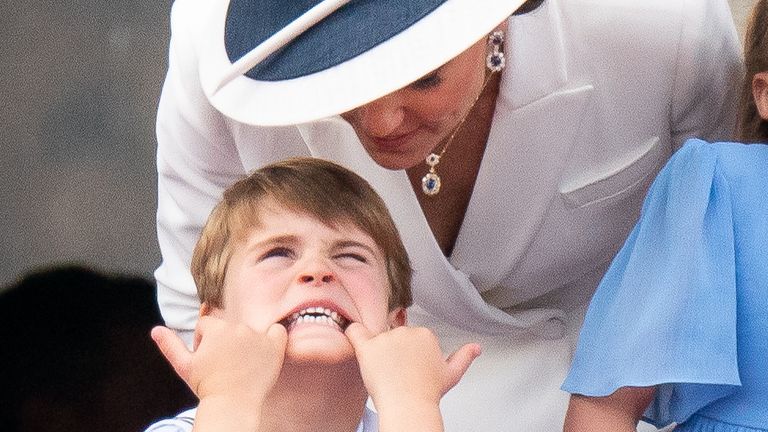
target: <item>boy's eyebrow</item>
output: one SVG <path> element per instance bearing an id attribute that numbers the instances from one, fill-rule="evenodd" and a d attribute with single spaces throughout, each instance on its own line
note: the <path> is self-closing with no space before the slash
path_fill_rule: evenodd
<path id="1" fill-rule="evenodd" d="M 286 234 L 282 235 L 278 235 L 259 240 L 247 246 L 247 250 L 252 251 L 266 245 L 279 244 L 294 244 L 298 242 L 297 236 L 290 234 Z"/>
<path id="2" fill-rule="evenodd" d="M 286 234 L 282 235 L 278 235 L 260 240 L 251 244 L 247 247 L 247 251 L 252 251 L 268 245 L 281 244 L 286 244 L 293 245 L 299 242 L 297 236 L 292 234 Z M 347 247 L 358 247 L 365 250 L 375 257 L 381 255 L 373 248 L 364 243 L 358 241 L 345 239 L 337 241 L 332 244 L 332 249 L 341 249 Z"/>
<path id="3" fill-rule="evenodd" d="M 376 252 L 376 251 L 366 244 L 357 241 L 351 240 L 341 240 L 334 243 L 334 248 L 339 249 L 347 247 L 359 247 L 365 250 L 374 256 L 379 256 L 380 254 Z"/>

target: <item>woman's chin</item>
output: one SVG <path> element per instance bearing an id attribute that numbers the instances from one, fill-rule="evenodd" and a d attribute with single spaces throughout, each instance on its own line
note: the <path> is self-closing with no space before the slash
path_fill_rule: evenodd
<path id="1" fill-rule="evenodd" d="M 409 143 L 394 147 L 390 147 L 385 145 L 380 145 L 375 142 L 364 143 L 367 152 L 373 161 L 383 168 L 391 170 L 406 170 L 416 166 L 425 164 L 425 159 L 430 152 L 429 148 L 425 148 L 423 142 L 416 145 Z"/>
<path id="2" fill-rule="evenodd" d="M 369 154 L 376 164 L 386 169 L 395 171 L 398 170 L 407 170 L 416 166 L 424 165 L 426 171 L 425 160 L 426 156 L 409 154 L 378 152 L 380 153 L 369 153 Z"/>

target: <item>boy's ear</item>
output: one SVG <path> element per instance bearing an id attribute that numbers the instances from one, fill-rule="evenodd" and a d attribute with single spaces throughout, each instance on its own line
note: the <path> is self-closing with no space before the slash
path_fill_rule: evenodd
<path id="1" fill-rule="evenodd" d="M 752 81 L 752 94 L 760 117 L 764 120 L 768 120 L 768 71 L 763 71 L 755 74 Z"/>
<path id="2" fill-rule="evenodd" d="M 218 317 L 218 313 L 220 312 L 220 309 L 214 306 L 211 306 L 209 303 L 205 302 L 201 304 L 199 311 L 199 317 L 208 316 Z"/>
<path id="3" fill-rule="evenodd" d="M 389 312 L 388 319 L 389 324 L 390 328 L 393 328 L 406 325 L 407 321 L 407 309 L 400 307 L 398 307 Z"/>

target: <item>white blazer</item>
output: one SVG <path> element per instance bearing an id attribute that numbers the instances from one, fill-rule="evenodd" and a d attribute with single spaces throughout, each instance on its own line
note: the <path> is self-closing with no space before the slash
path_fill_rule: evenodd
<path id="1" fill-rule="evenodd" d="M 647 186 L 669 155 L 692 135 L 713 141 L 730 138 L 742 69 L 739 43 L 726 0 L 547 0 L 537 12 L 509 19 L 507 58 L 491 132 L 469 206 L 451 257 L 446 258 L 438 247 L 404 171 L 390 171 L 377 166 L 364 151 L 351 127 L 339 117 L 287 128 L 257 128 L 224 117 L 209 104 L 201 89 L 198 71 L 211 0 L 176 0 L 173 9 L 169 68 L 158 111 L 158 236 L 164 263 L 157 269 L 158 299 L 168 326 L 187 331 L 194 329 L 198 303 L 189 269 L 190 255 L 206 217 L 226 187 L 256 167 L 291 156 L 311 155 L 336 161 L 364 176 L 386 200 L 414 264 L 414 305 L 409 312 L 411 322 L 435 328 L 447 350 L 471 340 L 482 342 L 484 351 L 460 384 L 444 398 L 442 405 L 448 431 L 554 431 L 561 428 L 568 396 L 560 390 L 586 304 L 608 263 L 634 224 Z"/>

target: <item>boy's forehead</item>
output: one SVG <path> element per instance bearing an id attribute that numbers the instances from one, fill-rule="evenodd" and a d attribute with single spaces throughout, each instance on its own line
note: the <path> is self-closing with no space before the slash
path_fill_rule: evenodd
<path id="1" fill-rule="evenodd" d="M 243 239 L 252 239 L 263 235 L 270 231 L 284 229 L 286 234 L 292 230 L 300 220 L 307 219 L 320 224 L 333 231 L 346 235 L 361 235 L 367 238 L 376 248 L 378 252 L 383 252 L 382 248 L 366 230 L 350 216 L 332 217 L 328 215 L 318 215 L 307 209 L 299 209 L 283 204 L 272 198 L 263 200 L 245 216 L 245 222 L 241 228 L 242 232 L 240 236 Z"/>

